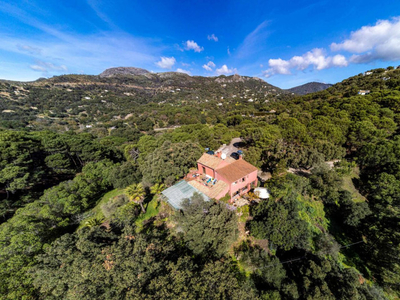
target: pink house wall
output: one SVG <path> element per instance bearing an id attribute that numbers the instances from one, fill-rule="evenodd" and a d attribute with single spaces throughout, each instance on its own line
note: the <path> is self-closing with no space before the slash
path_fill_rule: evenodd
<path id="1" fill-rule="evenodd" d="M 210 175 L 209 176 L 214 178 L 215 177 L 214 170 L 210 168 L 199 163 L 198 164 L 198 172 L 199 174 L 203 174 L 203 167 L 204 167 L 206 171 L 206 175 Z"/>
<path id="2" fill-rule="evenodd" d="M 255 171 L 245 176 L 245 181 L 241 182 L 238 179 L 237 184 L 231 183 L 228 191 L 231 197 L 232 198 L 237 191 L 244 188 L 245 187 L 247 187 L 247 192 L 249 191 L 251 187 L 251 183 L 254 182 L 255 187 L 256 186 L 258 181 L 257 176 L 257 171 Z M 221 180 L 225 182 L 229 182 L 217 172 L 216 175 L 217 180 Z M 225 196 L 226 192 L 225 193 L 223 196 Z M 242 192 L 239 194 L 243 194 Z"/>
<path id="3" fill-rule="evenodd" d="M 249 174 L 245 177 L 245 181 L 241 182 L 238 179 L 237 184 L 232 183 L 231 186 L 230 191 L 231 199 L 235 194 L 236 192 L 244 188 L 247 188 L 247 192 L 249 191 L 251 187 L 251 183 L 254 182 L 255 187 L 257 184 L 257 171 L 255 171 Z M 240 195 L 244 194 L 242 193 L 244 192 L 240 192 Z"/>

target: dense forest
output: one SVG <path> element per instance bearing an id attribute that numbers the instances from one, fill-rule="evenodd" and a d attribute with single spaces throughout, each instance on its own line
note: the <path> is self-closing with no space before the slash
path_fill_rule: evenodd
<path id="1" fill-rule="evenodd" d="M 174 74 L 102 78 L 95 76 L 67 75 L 30 83 L 1 82 L 0 159 L 0 299 L 325 299 L 397 299 L 400 295 L 400 93 L 400 68 L 374 69 L 371 75 L 359 74 L 320 92 L 302 96 L 288 94 L 260 80 L 236 76 L 205 79 Z M 271 198 L 231 211 L 223 200 L 206 202 L 196 194 L 184 202 L 182 211 L 174 211 L 163 199 L 161 191 L 183 178 L 206 148 L 215 149 L 237 137 L 243 138 L 244 159 L 273 176 L 262 184 L 270 190 Z M 358 90 L 370 90 L 367 95 L 359 95 Z"/>

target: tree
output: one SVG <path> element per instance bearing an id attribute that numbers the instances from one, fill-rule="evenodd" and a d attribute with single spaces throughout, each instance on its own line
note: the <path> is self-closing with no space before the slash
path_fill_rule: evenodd
<path id="1" fill-rule="evenodd" d="M 97 225 L 91 228 L 84 228 L 72 234 L 66 234 L 47 247 L 44 254 L 37 256 L 37 264 L 30 271 L 34 286 L 37 290 L 38 298 L 51 299 L 69 299 L 73 300 L 86 299 L 175 299 L 179 300 L 212 299 L 257 300 L 257 292 L 249 280 L 241 277 L 238 271 L 232 264 L 229 259 L 197 260 L 184 245 L 181 239 L 171 235 L 164 226 L 150 228 L 144 233 L 137 233 L 133 226 L 126 226 L 121 230 L 105 230 Z"/>
<path id="2" fill-rule="evenodd" d="M 189 172 L 190 168 L 194 167 L 202 152 L 198 144 L 190 142 L 184 142 L 172 143 L 166 140 L 163 144 L 139 162 L 140 169 L 143 175 L 143 181 L 153 183 L 165 183 L 167 186 L 173 184 L 174 181 L 185 176 Z"/>
<path id="3" fill-rule="evenodd" d="M 157 183 L 150 188 L 150 192 L 155 195 L 159 195 L 165 188 L 165 185 L 163 184 Z"/>
<path id="4" fill-rule="evenodd" d="M 262 201 L 259 205 L 252 207 L 251 212 L 253 219 L 249 224 L 251 233 L 254 237 L 261 239 L 267 239 L 273 244 L 286 251 L 296 247 L 304 249 L 308 249 L 312 246 L 311 242 L 312 234 L 306 222 L 300 218 L 300 212 L 299 204 L 296 199 L 296 194 L 292 193 L 282 198 L 279 202 L 277 202 L 270 199 L 267 201 Z"/>
<path id="5" fill-rule="evenodd" d="M 210 201 L 205 201 L 201 195 L 196 193 L 190 199 L 186 199 L 182 204 L 182 213 L 176 216 L 180 228 L 184 231 L 184 239 L 189 247 L 195 254 L 207 256 L 223 256 L 226 251 L 230 246 L 232 242 L 236 240 L 238 232 L 237 225 L 237 218 L 235 213 L 227 208 L 225 204 L 221 202 L 217 203 Z"/>
<path id="6" fill-rule="evenodd" d="M 137 183 L 139 184 L 134 184 L 127 187 L 125 191 L 131 201 L 137 202 L 141 207 L 143 213 L 145 213 L 146 212 L 143 206 L 143 203 L 146 193 L 142 183 Z"/>
<path id="7" fill-rule="evenodd" d="M 74 217 L 91 208 L 99 198 L 111 186 L 107 181 L 109 171 L 113 164 L 109 161 L 101 161 L 96 163 L 90 162 L 83 168 L 82 173 L 78 175 L 72 180 L 63 182 L 58 185 L 47 190 L 41 198 L 18 210 L 16 214 L 6 222 L 0 225 L 0 295 L 7 295 L 11 299 L 34 298 L 33 294 L 32 280 L 28 272 L 35 263 L 37 255 L 42 252 L 45 245 L 50 243 L 77 225 Z"/>

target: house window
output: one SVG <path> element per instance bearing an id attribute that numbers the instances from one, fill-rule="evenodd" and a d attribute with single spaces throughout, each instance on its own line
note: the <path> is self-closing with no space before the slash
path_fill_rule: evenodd
<path id="1" fill-rule="evenodd" d="M 246 179 L 244 176 L 242 179 L 242 181 L 243 183 Z"/>
<path id="2" fill-rule="evenodd" d="M 255 186 L 255 181 L 251 182 L 251 188 L 254 188 Z"/>
<path id="3" fill-rule="evenodd" d="M 202 167 L 203 173 L 204 174 L 206 174 L 206 170 L 204 166 Z"/>

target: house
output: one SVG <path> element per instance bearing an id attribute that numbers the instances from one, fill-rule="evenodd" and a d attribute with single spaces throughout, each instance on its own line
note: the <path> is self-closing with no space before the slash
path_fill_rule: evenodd
<path id="1" fill-rule="evenodd" d="M 240 154 L 238 161 L 219 152 L 214 155 L 204 153 L 197 162 L 197 172 L 203 177 L 204 181 L 198 180 L 193 180 L 189 181 L 189 184 L 210 198 L 213 198 L 219 200 L 228 194 L 230 198 L 230 202 L 232 202 L 238 197 L 248 192 L 253 188 L 257 186 L 258 181 L 257 176 L 257 168 L 244 160 Z"/>
<path id="2" fill-rule="evenodd" d="M 366 75 L 370 75 L 374 73 L 370 71 L 366 72 L 364 72 L 364 77 Z"/>
<path id="3" fill-rule="evenodd" d="M 358 93 L 360 95 L 365 95 L 370 93 L 370 90 L 359 90 Z"/>

